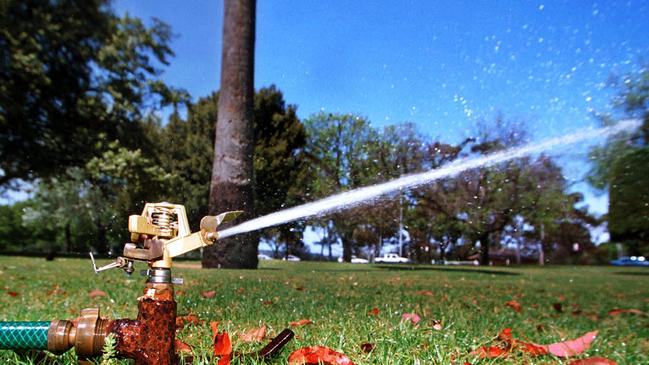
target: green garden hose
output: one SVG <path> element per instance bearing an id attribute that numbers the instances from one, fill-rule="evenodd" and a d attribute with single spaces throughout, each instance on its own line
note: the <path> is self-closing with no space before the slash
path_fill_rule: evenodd
<path id="1" fill-rule="evenodd" d="M 29 349 L 44 350 L 48 349 L 48 332 L 51 322 L 49 321 L 37 321 L 32 322 L 0 322 L 0 349 L 25 350 Z"/>

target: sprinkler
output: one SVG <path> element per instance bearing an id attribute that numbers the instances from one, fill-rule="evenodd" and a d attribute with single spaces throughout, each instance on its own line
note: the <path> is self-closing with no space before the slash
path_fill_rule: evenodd
<path id="1" fill-rule="evenodd" d="M 146 262 L 149 268 L 142 272 L 146 279 L 143 295 L 138 298 L 138 314 L 136 319 L 117 319 L 113 320 L 101 318 L 98 307 L 83 309 L 80 316 L 73 320 L 61 320 L 34 322 L 0 322 L 0 349 L 27 350 L 47 350 L 56 354 L 61 354 L 74 347 L 80 364 L 88 364 L 90 359 L 101 355 L 106 336 L 112 333 L 115 337 L 118 357 L 134 359 L 136 365 L 170 365 L 178 362 L 174 344 L 176 328 L 177 305 L 174 299 L 174 285 L 182 284 L 182 280 L 171 276 L 172 258 L 202 247 L 212 245 L 218 238 L 217 227 L 236 218 L 242 211 L 232 211 L 213 216 L 204 216 L 200 223 L 200 231 L 191 233 L 184 206 L 164 203 L 146 203 L 141 215 L 130 215 L 127 227 L 131 235 L 131 242 L 124 244 L 123 254 L 113 262 L 98 268 L 91 252 L 90 256 L 96 273 L 115 268 L 122 269 L 129 275 L 134 272 L 134 261 Z M 280 345 L 285 344 L 291 337 L 284 334 Z M 277 348 L 278 338 L 269 343 Z"/>

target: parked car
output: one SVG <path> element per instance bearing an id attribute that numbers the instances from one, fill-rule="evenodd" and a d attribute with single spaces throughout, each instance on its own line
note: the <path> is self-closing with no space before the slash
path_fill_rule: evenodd
<path id="1" fill-rule="evenodd" d="M 259 253 L 261 254 L 258 254 L 258 260 L 272 260 L 272 259 L 269 255 L 263 254 Z"/>
<path id="2" fill-rule="evenodd" d="M 351 263 L 356 264 L 365 264 L 369 263 L 369 260 L 363 258 L 359 258 L 353 255 L 352 255 L 351 259 Z M 344 262 L 343 258 L 344 257 L 340 256 L 337 261 L 340 263 Z"/>
<path id="3" fill-rule="evenodd" d="M 626 256 L 624 257 L 620 257 L 619 259 L 610 261 L 610 264 L 616 266 L 636 266 L 649 267 L 649 260 L 648 260 L 643 256 Z"/>
<path id="4" fill-rule="evenodd" d="M 289 255 L 285 257 L 281 260 L 295 262 L 301 261 L 302 260 L 298 257 L 293 255 Z"/>
<path id="5" fill-rule="evenodd" d="M 393 253 L 389 253 L 382 256 L 375 258 L 375 263 L 409 263 L 410 261 L 409 259 L 405 258 Z"/>

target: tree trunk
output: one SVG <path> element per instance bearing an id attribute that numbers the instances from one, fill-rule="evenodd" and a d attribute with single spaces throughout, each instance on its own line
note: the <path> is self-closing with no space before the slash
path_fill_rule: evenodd
<path id="1" fill-rule="evenodd" d="M 480 264 L 486 266 L 490 265 L 490 252 L 489 254 L 490 247 L 489 234 L 483 234 L 479 236 L 479 240 L 481 245 L 481 255 Z"/>
<path id="2" fill-rule="evenodd" d="M 209 209 L 210 214 L 215 215 L 225 211 L 240 210 L 245 211 L 232 225 L 255 217 L 253 194 L 253 154 L 254 150 L 253 131 L 254 60 L 255 22 L 255 0 L 225 0 L 221 74 L 221 86 L 219 96 L 213 168 L 210 190 Z M 259 238 L 257 233 L 250 233 L 220 240 L 204 250 L 202 264 L 205 268 L 256 268 L 258 263 L 257 255 Z"/>

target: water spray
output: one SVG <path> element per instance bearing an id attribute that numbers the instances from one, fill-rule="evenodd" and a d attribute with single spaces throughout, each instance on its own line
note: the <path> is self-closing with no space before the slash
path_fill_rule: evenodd
<path id="1" fill-rule="evenodd" d="M 131 234 L 131 242 L 124 244 L 123 254 L 113 262 L 98 268 L 91 253 L 94 271 L 98 273 L 111 269 L 122 269 L 129 275 L 134 272 L 134 262 L 148 263 L 148 269 L 140 273 L 147 278 L 143 294 L 138 300 L 138 315 L 136 319 L 118 319 L 112 320 L 101 318 L 98 308 L 82 309 L 80 317 L 73 320 L 62 320 L 31 322 L 0 322 L 0 349 L 27 350 L 47 350 L 58 355 L 74 348 L 80 364 L 91 364 L 88 360 L 101 355 L 106 336 L 113 334 L 116 340 L 117 357 L 134 359 L 136 365 L 169 365 L 178 363 L 175 346 L 177 307 L 174 297 L 174 285 L 182 285 L 182 280 L 171 276 L 172 258 L 196 249 L 214 244 L 219 237 L 217 227 L 236 218 L 242 211 L 227 212 L 216 216 L 205 216 L 200 223 L 200 231 L 191 233 L 184 206 L 166 203 L 147 203 L 140 215 L 130 215 L 127 228 Z M 290 330 L 286 330 L 256 355 L 265 357 L 273 355 L 294 336 Z"/>
<path id="2" fill-rule="evenodd" d="M 442 179 L 455 176 L 465 171 L 477 168 L 493 166 L 511 160 L 542 152 L 557 147 L 565 146 L 596 138 L 606 137 L 622 132 L 636 129 L 641 126 L 642 121 L 637 119 L 622 120 L 613 126 L 596 129 L 589 129 L 581 130 L 569 135 L 550 139 L 537 143 L 533 143 L 504 150 L 480 157 L 455 161 L 443 167 L 425 172 L 408 175 L 383 183 L 371 186 L 359 188 L 331 196 L 317 201 L 286 209 L 247 221 L 219 232 L 221 238 L 249 232 L 290 222 L 304 218 L 323 215 L 356 206 L 364 202 L 368 202 L 390 193 L 397 191 L 414 188 Z"/>

